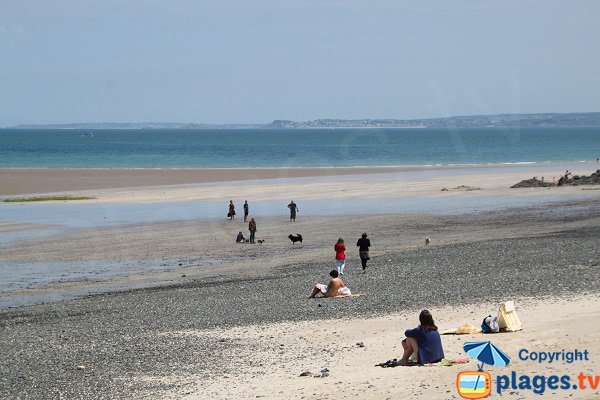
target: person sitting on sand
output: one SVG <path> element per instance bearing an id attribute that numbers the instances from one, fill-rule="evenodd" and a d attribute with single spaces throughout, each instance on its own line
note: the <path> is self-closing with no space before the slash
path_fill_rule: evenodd
<path id="1" fill-rule="evenodd" d="M 440 361 L 444 358 L 444 353 L 439 332 L 437 327 L 434 322 L 432 315 L 428 310 L 422 310 L 419 316 L 420 325 L 413 329 L 406 330 L 405 333 L 406 338 L 402 341 L 404 352 L 399 365 L 408 365 L 410 356 L 415 352 L 417 356 L 417 363 L 421 364 L 436 363 Z"/>
<path id="2" fill-rule="evenodd" d="M 240 231 L 237 236 L 236 241 L 236 243 L 244 243 L 245 241 L 245 239 L 241 231 Z"/>
<path id="3" fill-rule="evenodd" d="M 350 295 L 351 293 L 350 289 L 346 287 L 344 283 L 339 277 L 337 270 L 332 270 L 330 273 L 331 279 L 328 285 L 316 283 L 311 293 L 308 298 L 314 298 L 317 294 L 321 293 L 323 297 L 333 297 L 341 295 Z"/>

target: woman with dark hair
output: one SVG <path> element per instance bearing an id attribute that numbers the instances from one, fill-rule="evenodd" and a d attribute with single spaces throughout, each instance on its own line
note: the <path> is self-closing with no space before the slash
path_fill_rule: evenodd
<path id="1" fill-rule="evenodd" d="M 406 330 L 405 333 L 406 338 L 402 341 L 404 352 L 399 364 L 404 365 L 408 365 L 410 357 L 413 353 L 417 355 L 417 363 L 421 364 L 436 363 L 440 361 L 444 358 L 444 353 L 439 332 L 437 327 L 434 322 L 432 315 L 428 310 L 423 310 L 419 316 L 420 325 L 413 329 Z"/>

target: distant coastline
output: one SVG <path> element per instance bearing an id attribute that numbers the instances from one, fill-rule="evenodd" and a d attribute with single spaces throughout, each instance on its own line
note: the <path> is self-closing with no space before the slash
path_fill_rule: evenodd
<path id="1" fill-rule="evenodd" d="M 276 120 L 268 124 L 221 124 L 189 123 L 155 122 L 125 123 L 110 123 L 106 122 L 94 123 L 38 124 L 25 124 L 9 127 L 5 129 L 88 129 L 92 130 L 113 129 L 143 129 L 147 130 L 156 129 L 307 129 L 338 128 L 497 128 L 566 127 L 595 127 L 600 126 L 600 112 L 588 112 L 586 113 L 544 113 L 456 116 L 440 118 L 414 119 L 319 119 L 308 121 Z"/>

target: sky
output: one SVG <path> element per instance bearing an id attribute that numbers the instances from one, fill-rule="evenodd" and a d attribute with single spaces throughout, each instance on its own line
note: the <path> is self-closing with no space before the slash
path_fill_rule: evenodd
<path id="1" fill-rule="evenodd" d="M 135 0 L 0 0 L 0 127 L 34 123 L 125 122 L 265 123 L 279 118 L 300 121 L 324 118 L 393 118 L 402 119 L 502 113 L 575 112 L 600 111 L 600 2 L 595 0 L 409 1 L 308 1 L 267 0 L 263 1 Z"/>

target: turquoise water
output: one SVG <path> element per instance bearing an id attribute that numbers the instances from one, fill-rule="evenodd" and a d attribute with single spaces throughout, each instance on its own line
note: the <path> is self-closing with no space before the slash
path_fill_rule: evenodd
<path id="1" fill-rule="evenodd" d="M 305 167 L 430 165 L 544 162 L 593 160 L 600 156 L 600 127 L 556 128 L 499 129 L 495 128 L 469 129 L 305 129 L 289 130 L 261 129 L 226 130 L 32 130 L 0 129 L 0 168 L 106 167 L 111 168 L 183 168 L 206 167 Z"/>

